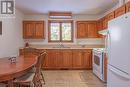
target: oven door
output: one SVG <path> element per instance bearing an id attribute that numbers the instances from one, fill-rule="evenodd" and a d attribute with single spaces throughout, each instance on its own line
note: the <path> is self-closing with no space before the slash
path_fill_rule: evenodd
<path id="1" fill-rule="evenodd" d="M 103 80 L 103 53 L 98 51 L 93 51 L 93 73 L 102 80 Z"/>

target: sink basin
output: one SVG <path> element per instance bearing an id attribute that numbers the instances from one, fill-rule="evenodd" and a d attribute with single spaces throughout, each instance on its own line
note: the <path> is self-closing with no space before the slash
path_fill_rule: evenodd
<path id="1" fill-rule="evenodd" d="M 65 47 L 55 46 L 51 48 L 61 48 L 59 49 L 64 48 L 70 48 L 72 47 L 63 46 Z"/>

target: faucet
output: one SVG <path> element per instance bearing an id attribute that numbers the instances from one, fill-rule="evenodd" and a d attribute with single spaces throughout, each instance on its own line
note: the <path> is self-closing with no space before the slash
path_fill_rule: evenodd
<path id="1" fill-rule="evenodd" d="M 64 46 L 61 42 L 59 45 L 61 48 L 64 47 Z"/>

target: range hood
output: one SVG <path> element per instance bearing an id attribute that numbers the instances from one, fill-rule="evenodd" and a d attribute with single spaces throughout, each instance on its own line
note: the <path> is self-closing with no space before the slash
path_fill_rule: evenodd
<path id="1" fill-rule="evenodd" d="M 99 34 L 104 35 L 104 36 L 108 34 L 108 29 L 104 29 L 106 30 L 102 30 L 98 32 Z"/>

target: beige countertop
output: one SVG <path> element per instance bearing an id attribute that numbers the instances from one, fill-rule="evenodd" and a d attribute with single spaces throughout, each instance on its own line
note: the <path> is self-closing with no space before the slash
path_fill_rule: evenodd
<path id="1" fill-rule="evenodd" d="M 104 48 L 104 46 L 102 45 L 62 45 L 64 46 L 56 45 L 30 45 L 30 47 L 38 49 L 89 49 L 100 48 Z M 22 49 L 22 48 L 21 47 L 21 49 Z"/>

